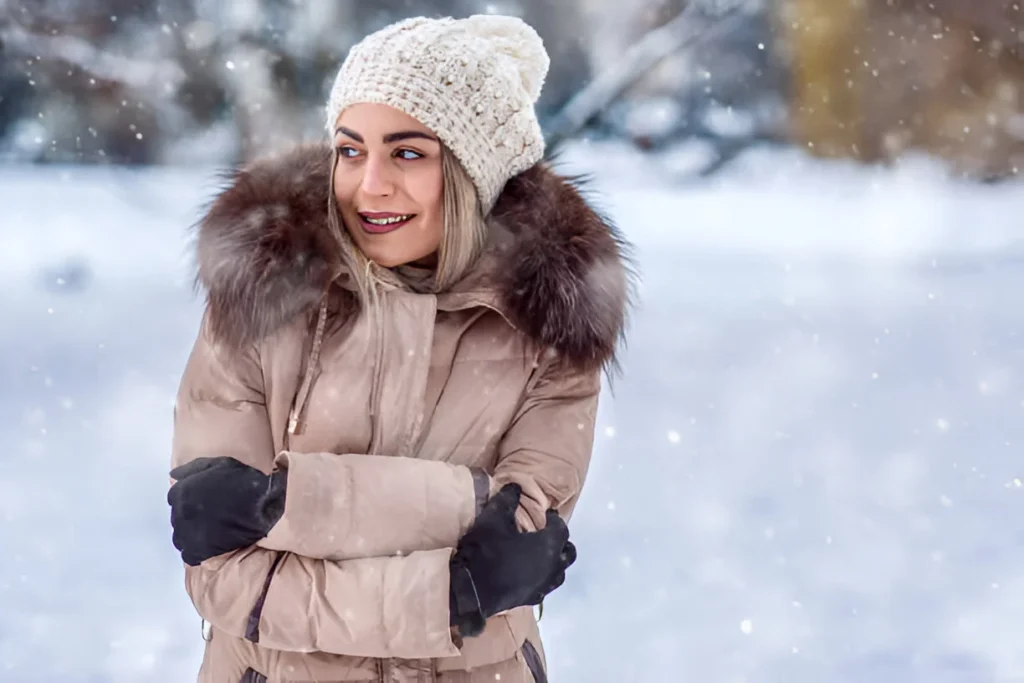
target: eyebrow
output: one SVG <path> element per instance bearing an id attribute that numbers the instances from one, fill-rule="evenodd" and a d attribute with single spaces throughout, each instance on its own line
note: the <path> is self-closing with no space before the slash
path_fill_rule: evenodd
<path id="1" fill-rule="evenodd" d="M 387 144 L 409 139 L 424 139 L 435 142 L 439 141 L 436 137 L 420 131 L 398 131 L 400 132 L 389 133 L 383 137 L 383 142 Z M 363 137 L 358 133 L 340 125 L 336 130 L 336 133 L 341 133 L 360 143 L 364 143 Z"/>

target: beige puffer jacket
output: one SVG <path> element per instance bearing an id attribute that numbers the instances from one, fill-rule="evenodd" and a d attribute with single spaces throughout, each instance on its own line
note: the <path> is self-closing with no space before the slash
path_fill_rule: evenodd
<path id="1" fill-rule="evenodd" d="M 509 181 L 490 219 L 490 243 L 473 271 L 451 290 L 437 295 L 390 291 L 383 298 L 383 316 L 360 315 L 343 279 L 328 282 L 334 253 L 325 223 L 331 154 L 327 147 L 306 147 L 236 173 L 198 226 L 199 280 L 209 300 L 198 338 L 187 363 L 175 409 L 172 467 L 203 456 L 232 456 L 262 470 L 289 469 L 285 515 L 263 542 L 186 569 L 186 589 L 201 617 L 210 624 L 200 683 L 332 681 L 545 681 L 545 659 L 532 609 L 521 608 L 493 617 L 481 636 L 454 643 L 448 624 L 448 558 L 490 493 L 511 481 L 524 489 L 518 520 L 525 529 L 542 527 L 547 507 L 569 518 L 583 485 L 591 455 L 601 370 L 611 364 L 625 324 L 630 275 L 624 243 L 609 223 L 590 209 L 575 185 L 540 164 Z"/>

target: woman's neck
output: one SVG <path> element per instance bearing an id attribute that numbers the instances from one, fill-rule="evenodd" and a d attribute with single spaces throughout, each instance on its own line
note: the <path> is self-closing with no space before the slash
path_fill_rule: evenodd
<path id="1" fill-rule="evenodd" d="M 418 268 L 422 268 L 435 269 L 438 264 L 438 253 L 436 251 L 418 260 L 411 262 L 407 265 Z"/>

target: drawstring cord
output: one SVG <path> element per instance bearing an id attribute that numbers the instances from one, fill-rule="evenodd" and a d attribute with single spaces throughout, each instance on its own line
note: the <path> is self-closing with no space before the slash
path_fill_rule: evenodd
<path id="1" fill-rule="evenodd" d="M 309 395 L 315 374 L 319 369 L 320 352 L 326 325 L 328 309 L 326 294 L 319 308 L 319 314 L 311 350 L 304 377 L 295 403 L 292 408 L 288 423 L 288 435 L 297 435 L 308 401 Z"/>

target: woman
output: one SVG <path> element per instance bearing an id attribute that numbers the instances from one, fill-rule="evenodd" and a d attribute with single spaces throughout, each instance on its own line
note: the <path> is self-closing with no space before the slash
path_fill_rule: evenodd
<path id="1" fill-rule="evenodd" d="M 249 681 L 544 681 L 546 664 L 532 607 L 561 584 L 576 555 L 565 525 L 580 495 L 592 449 L 601 370 L 611 365 L 624 325 L 629 280 L 621 241 L 571 184 L 540 164 L 544 145 L 533 108 L 549 65 L 539 35 L 516 18 L 477 15 L 464 20 L 411 18 L 372 34 L 351 50 L 336 79 L 326 113 L 334 150 L 309 147 L 260 162 L 236 174 L 200 223 L 196 252 L 208 308 L 187 365 L 175 410 L 171 502 L 174 541 L 186 564 L 186 590 L 209 628 L 200 682 Z"/>

